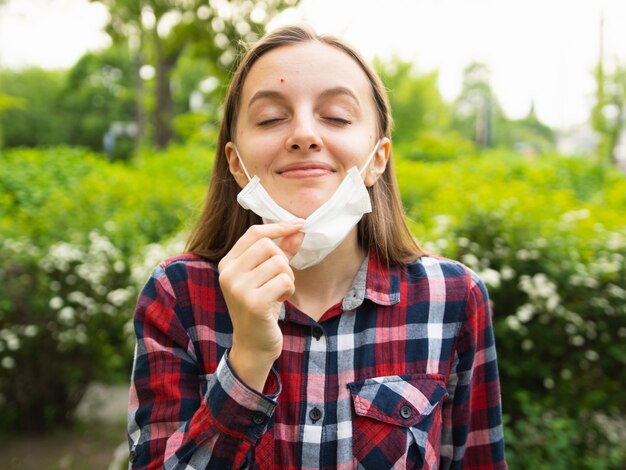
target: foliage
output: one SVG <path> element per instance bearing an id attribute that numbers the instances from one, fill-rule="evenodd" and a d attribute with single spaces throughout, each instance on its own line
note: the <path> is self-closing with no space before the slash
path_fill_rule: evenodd
<path id="1" fill-rule="evenodd" d="M 555 145 L 555 137 L 553 131 L 539 120 L 535 114 L 534 105 L 530 108 L 529 113 L 525 118 L 514 120 L 507 118 L 490 84 L 490 72 L 486 65 L 479 63 L 471 63 L 464 70 L 462 90 L 460 94 L 452 105 L 451 110 L 452 117 L 451 128 L 466 138 L 474 142 L 479 148 L 500 147 L 522 151 L 526 153 L 537 154 L 548 153 L 554 151 Z"/>
<path id="2" fill-rule="evenodd" d="M 502 152 L 492 152 L 483 156 L 433 164 L 399 162 L 398 169 L 405 203 L 413 219 L 412 229 L 423 238 L 427 249 L 464 262 L 479 273 L 489 288 L 494 310 L 494 322 L 499 356 L 504 410 L 516 424 L 529 419 L 527 401 L 562 417 L 550 423 L 556 427 L 579 423 L 596 414 L 620 415 L 626 404 L 621 388 L 626 379 L 626 289 L 626 222 L 624 218 L 626 181 L 622 175 L 586 161 L 553 156 L 531 159 Z M 530 431 L 515 427 L 514 433 Z M 589 450 L 586 441 L 578 444 Z"/>
<path id="3" fill-rule="evenodd" d="M 279 11 L 296 4 L 299 0 L 230 1 L 182 0 L 91 0 L 100 2 L 107 7 L 110 16 L 107 31 L 116 44 L 129 44 L 135 52 L 138 69 L 145 65 L 151 66 L 155 73 L 154 83 L 148 84 L 154 108 L 150 110 L 154 128 L 153 138 L 156 147 L 164 148 L 173 136 L 172 127 L 174 108 L 171 86 L 172 74 L 184 53 L 189 50 L 201 57 L 205 62 L 212 65 L 211 76 L 215 76 L 222 83 L 226 82 L 227 73 L 237 57 L 235 46 L 239 38 L 248 41 L 256 40 L 264 31 L 266 22 Z M 140 98 L 140 106 L 144 105 Z"/>
<path id="4" fill-rule="evenodd" d="M 512 466 L 524 461 L 536 463 L 538 468 L 559 468 L 559 457 L 565 462 L 587 462 L 583 468 L 621 468 L 625 456 L 615 450 L 615 418 L 626 405 L 620 386 L 626 381 L 626 315 L 625 228 L 626 180 L 621 174 L 587 160 L 549 155 L 533 158 L 499 150 L 472 155 L 462 139 L 459 148 L 442 138 L 440 147 L 423 145 L 425 149 L 449 148 L 440 154 L 430 149 L 411 161 L 400 150 L 395 155 L 403 201 L 411 218 L 411 228 L 428 250 L 458 259 L 475 269 L 488 285 L 492 299 L 507 426 L 506 432 Z M 212 150 L 201 143 L 157 153 L 142 153 L 126 164 L 108 162 L 98 155 L 79 149 L 14 150 L 1 155 L 0 174 L 0 280 L 4 287 L 0 299 L 0 385 L 2 426 L 7 427 L 19 417 L 4 410 L 18 409 L 9 385 L 47 376 L 38 372 L 39 360 L 22 367 L 27 357 L 46 358 L 46 371 L 62 377 L 67 387 L 57 396 L 74 397 L 63 402 L 46 397 L 45 404 L 64 407 L 62 411 L 38 411 L 54 421 L 66 416 L 87 379 L 128 371 L 131 356 L 129 322 L 136 293 L 154 265 L 167 256 L 182 250 L 187 226 L 201 204 L 209 172 Z M 57 386 L 42 382 L 30 387 L 35 390 L 52 390 Z M 77 362 L 83 357 L 91 358 L 96 370 Z"/>
<path id="5" fill-rule="evenodd" d="M 132 58 L 127 48 L 114 46 L 98 52 L 88 52 L 69 70 L 61 96 L 60 103 L 63 118 L 66 122 L 67 129 L 67 144 L 86 146 L 94 150 L 102 150 L 104 137 L 113 122 L 131 122 L 135 120 L 136 98 L 134 94 L 134 70 Z"/>
<path id="6" fill-rule="evenodd" d="M 446 128 L 449 122 L 449 111 L 444 103 L 437 86 L 438 74 L 434 72 L 423 74 L 417 72 L 413 63 L 404 61 L 396 56 L 386 61 L 376 60 L 374 64 L 385 86 L 388 90 L 390 103 L 394 120 L 394 145 L 398 148 L 405 148 L 406 144 L 412 144 L 416 136 L 426 131 Z"/>
<path id="7" fill-rule="evenodd" d="M 138 290 L 147 277 L 146 258 L 156 265 L 156 255 L 165 256 L 163 249 L 157 250 L 150 244 L 165 240 L 183 229 L 194 209 L 188 201 L 201 201 L 210 161 L 203 148 L 172 149 L 165 155 L 142 156 L 129 165 L 111 163 L 85 151 L 59 148 L 46 151 L 16 150 L 0 155 L 0 253 L 0 284 L 0 390 L 0 428 L 40 429 L 68 421 L 87 384 L 95 379 L 127 378 L 132 358 L 132 339 L 130 317 Z M 173 238 L 170 254 L 183 249 L 179 239 Z"/>
<path id="8" fill-rule="evenodd" d="M 596 87 L 596 102 L 592 110 L 591 121 L 594 130 L 598 133 L 600 138 L 598 143 L 597 154 L 599 161 L 604 162 L 617 163 L 615 151 L 621 135 L 626 125 L 626 64 L 616 63 L 613 70 L 606 72 L 602 56 L 596 67 L 595 73 Z"/>
<path id="9" fill-rule="evenodd" d="M 0 70 L 0 95 L 4 95 L 5 106 L 0 106 L 0 134 L 3 140 L 3 146 L 8 147 L 16 146 L 57 145 L 66 141 L 68 133 L 65 120 L 59 117 L 59 102 L 64 83 L 66 72 L 62 71 L 49 71 L 38 68 L 28 68 L 20 71 Z"/>
<path id="10" fill-rule="evenodd" d="M 623 430 L 624 423 L 620 421 L 611 422 L 606 416 L 600 415 L 595 416 L 583 415 L 577 419 L 552 410 L 546 410 L 527 396 L 523 397 L 523 419 L 510 419 L 510 416 L 505 416 L 505 440 L 507 447 L 507 461 L 511 469 L 531 468 L 539 470 L 600 469 L 621 469 L 626 461 L 626 451 L 620 444 L 626 437 Z"/>
<path id="11" fill-rule="evenodd" d="M 135 106 L 133 70 L 131 58 L 127 50 L 116 46 L 97 52 L 88 52 L 68 71 L 51 71 L 35 68 L 14 71 L 8 70 L 0 71 L 0 89 L 4 95 L 0 95 L 0 130 L 6 147 L 66 145 L 87 146 L 94 150 L 102 150 L 103 138 L 113 121 L 129 122 L 135 120 Z"/>

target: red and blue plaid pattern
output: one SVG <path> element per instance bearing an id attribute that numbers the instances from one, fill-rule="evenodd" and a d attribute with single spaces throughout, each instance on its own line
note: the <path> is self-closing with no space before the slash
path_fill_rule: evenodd
<path id="1" fill-rule="evenodd" d="M 132 468 L 377 469 L 403 468 L 505 469 L 500 395 L 494 338 L 486 288 L 473 272 L 457 262 L 426 256 L 410 266 L 386 268 L 370 253 L 343 302 L 328 310 L 317 323 L 287 302 L 279 320 L 284 337 L 283 352 L 270 374 L 263 395 L 249 388 L 239 380 L 227 362 L 233 328 L 220 290 L 216 265 L 191 254 L 168 259 L 157 267 L 141 293 L 135 315 L 137 342 L 129 406 L 129 438 Z"/>

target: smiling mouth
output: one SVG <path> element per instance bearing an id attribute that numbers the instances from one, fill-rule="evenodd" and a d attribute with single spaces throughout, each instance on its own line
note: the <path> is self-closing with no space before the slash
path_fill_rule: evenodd
<path id="1" fill-rule="evenodd" d="M 278 171 L 279 175 L 289 178 L 308 178 L 325 176 L 335 172 L 330 166 L 317 164 L 300 164 L 296 165 L 290 165 Z"/>

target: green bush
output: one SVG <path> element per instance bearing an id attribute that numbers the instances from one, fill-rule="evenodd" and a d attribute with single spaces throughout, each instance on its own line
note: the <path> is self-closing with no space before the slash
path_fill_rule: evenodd
<path id="1" fill-rule="evenodd" d="M 400 187 L 413 232 L 428 250 L 465 262 L 482 276 L 490 289 L 500 364 L 507 442 L 513 469 L 531 461 L 538 468 L 559 468 L 558 458 L 588 468 L 622 468 L 626 458 L 610 444 L 617 442 L 607 426 L 597 424 L 608 415 L 619 424 L 626 404 L 620 385 L 626 382 L 626 219 L 626 181 L 623 175 L 585 160 L 548 155 L 532 159 L 501 151 L 453 159 L 456 149 L 433 144 L 442 151 L 428 161 L 402 159 L 402 148 L 396 154 Z M 185 233 L 202 203 L 214 151 L 200 142 L 196 144 L 137 156 L 128 163 L 110 163 L 100 156 L 79 149 L 15 150 L 0 156 L 0 329 L 0 428 L 11 429 L 18 423 L 54 423 L 67 419 L 88 382 L 95 378 L 110 379 L 129 374 L 132 337 L 130 322 L 137 291 L 158 261 L 183 249 Z"/>
<path id="2" fill-rule="evenodd" d="M 626 380 L 626 230 L 625 208 L 626 180 L 623 175 L 584 161 L 555 156 L 546 156 L 529 162 L 518 156 L 497 152 L 451 162 L 429 164 L 401 162 L 398 166 L 404 202 L 412 218 L 412 229 L 423 241 L 426 249 L 464 262 L 479 273 L 489 287 L 494 313 L 494 322 L 499 358 L 504 411 L 516 425 L 511 430 L 512 440 L 530 438 L 530 427 L 537 415 L 526 403 L 530 402 L 542 410 L 550 410 L 554 419 L 536 432 L 559 434 L 561 441 L 551 441 L 545 452 L 555 452 L 562 441 L 577 446 L 575 455 L 592 455 L 602 432 L 580 424 L 600 415 L 623 416 L 626 398 L 621 389 Z M 571 468 L 548 465 L 528 468 Z M 573 440 L 566 433 L 577 434 L 581 439 Z"/>
<path id="3" fill-rule="evenodd" d="M 132 313 L 138 290 L 151 272 L 144 267 L 147 258 L 154 266 L 160 259 L 184 248 L 180 239 L 175 237 L 169 250 L 155 245 L 182 231 L 202 198 L 210 165 L 209 151 L 199 148 L 173 148 L 164 154 L 140 156 L 131 164 L 109 163 L 103 157 L 81 150 L 60 148 L 43 151 L 15 149 L 0 156 L 0 253 L 0 372 L 0 429 L 39 429 L 68 421 L 89 382 L 95 380 L 128 379 L 132 357 Z"/>

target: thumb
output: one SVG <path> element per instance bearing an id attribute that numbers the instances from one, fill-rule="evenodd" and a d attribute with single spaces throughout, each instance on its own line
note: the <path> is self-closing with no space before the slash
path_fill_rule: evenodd
<path id="1" fill-rule="evenodd" d="M 278 246 L 285 254 L 289 260 L 297 253 L 301 245 L 304 238 L 304 233 L 299 231 L 293 234 L 285 236 L 278 242 Z"/>

